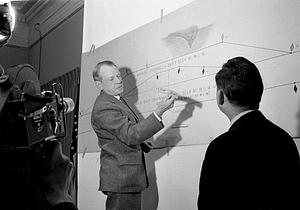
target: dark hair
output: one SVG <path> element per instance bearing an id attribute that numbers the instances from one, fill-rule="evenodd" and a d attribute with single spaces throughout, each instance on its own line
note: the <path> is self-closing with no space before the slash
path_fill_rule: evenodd
<path id="1" fill-rule="evenodd" d="M 262 94 L 264 89 L 262 79 L 258 69 L 253 63 L 243 57 L 236 57 L 229 60 L 223 65 L 221 70 L 217 73 L 215 77 L 217 88 L 223 90 L 226 96 L 229 100 L 232 103 L 239 106 L 247 107 L 251 109 L 258 109 Z"/>
<path id="2" fill-rule="evenodd" d="M 102 78 L 100 77 L 99 70 L 100 70 L 102 66 L 106 65 L 107 66 L 113 66 L 117 67 L 115 63 L 109 60 L 104 60 L 106 61 L 102 61 L 97 64 L 94 69 L 92 73 L 94 81 L 101 81 Z"/>

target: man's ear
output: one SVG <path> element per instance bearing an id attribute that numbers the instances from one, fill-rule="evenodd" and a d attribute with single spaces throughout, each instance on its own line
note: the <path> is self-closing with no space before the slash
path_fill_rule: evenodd
<path id="1" fill-rule="evenodd" d="M 102 82 L 100 81 L 95 81 L 96 88 L 101 91 L 103 89 L 102 86 Z"/>
<path id="2" fill-rule="evenodd" d="M 224 90 L 218 89 L 217 92 L 217 102 L 219 106 L 222 106 L 224 103 L 225 99 L 225 95 L 223 91 Z"/>

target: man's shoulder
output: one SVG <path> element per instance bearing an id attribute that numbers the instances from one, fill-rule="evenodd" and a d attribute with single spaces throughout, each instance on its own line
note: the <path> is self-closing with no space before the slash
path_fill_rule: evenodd
<path id="1" fill-rule="evenodd" d="M 282 128 L 278 125 L 273 122 L 267 118 L 262 115 L 264 117 L 254 122 L 252 122 L 253 130 L 253 135 L 257 135 L 262 136 L 268 139 L 271 139 L 274 143 L 274 140 L 278 139 L 279 140 L 284 140 L 288 139 L 292 140 L 292 138 L 289 133 Z"/>
<path id="2" fill-rule="evenodd" d="M 224 147 L 232 145 L 232 144 L 237 145 L 241 145 L 251 143 L 261 143 L 259 144 L 265 143 L 267 144 L 272 142 L 272 145 L 276 146 L 277 145 L 282 145 L 286 144 L 293 143 L 292 137 L 285 130 L 263 116 L 263 114 L 258 112 L 253 112 L 252 114 L 250 113 L 242 119 L 235 122 L 234 127 L 231 128 L 226 132 L 222 134 L 212 141 L 212 146 L 217 147 L 217 146 Z"/>
<path id="3" fill-rule="evenodd" d="M 99 95 L 98 95 L 94 103 L 93 109 L 99 109 L 103 108 L 112 107 L 115 103 L 113 98 L 111 97 L 106 96 L 106 95 L 101 94 Z"/>
<path id="4" fill-rule="evenodd" d="M 209 143 L 208 149 L 211 150 L 217 150 L 219 148 L 224 148 L 229 144 L 228 140 L 232 138 L 231 135 L 232 134 L 228 131 L 224 133 L 215 138 L 214 140 Z"/>
<path id="5" fill-rule="evenodd" d="M 105 100 L 107 99 L 100 96 L 102 95 L 99 95 L 96 99 L 93 106 L 91 113 L 91 118 L 92 122 L 96 117 L 98 119 L 100 113 L 104 114 L 105 113 L 108 111 L 115 110 L 119 109 L 119 108 L 115 103 L 110 100 Z"/>
<path id="6" fill-rule="evenodd" d="M 282 128 L 278 126 L 278 125 L 267 119 L 268 123 L 267 125 L 270 130 L 273 130 L 273 132 L 275 135 L 279 134 L 289 138 L 291 138 L 291 137 L 288 133 L 287 131 L 286 131 Z"/>

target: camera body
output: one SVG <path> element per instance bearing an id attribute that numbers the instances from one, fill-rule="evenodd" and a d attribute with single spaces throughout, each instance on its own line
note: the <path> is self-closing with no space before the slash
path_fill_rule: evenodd
<path id="1" fill-rule="evenodd" d="M 0 146 L 5 147 L 13 147 L 17 148 L 22 147 L 27 147 L 54 138 L 65 137 L 64 101 L 63 98 L 55 92 L 49 91 L 40 97 L 35 97 L 22 93 L 20 99 L 8 100 L 5 105 L 0 119 L 1 123 L 0 134 L 1 137 Z"/>
<path id="2" fill-rule="evenodd" d="M 53 90 L 45 91 L 41 92 L 35 88 L 36 86 L 35 78 L 29 79 L 27 78 L 25 81 L 19 82 L 21 84 L 6 84 L 7 82 L 0 83 L 1 92 L 3 89 L 7 89 L 7 100 L 0 114 L 0 148 L 16 148 L 29 147 L 36 144 L 50 139 L 64 137 L 65 135 L 65 113 L 72 111 L 74 107 L 74 103 L 72 99 L 62 97 L 62 90 L 60 84 L 56 83 L 53 84 Z M 25 65 L 19 65 L 13 68 L 10 72 L 14 72 L 12 81 L 18 81 L 18 77 L 22 77 L 23 74 L 30 75 L 30 73 L 35 76 L 33 69 L 34 68 L 27 64 Z M 60 90 L 58 94 L 57 88 Z"/>

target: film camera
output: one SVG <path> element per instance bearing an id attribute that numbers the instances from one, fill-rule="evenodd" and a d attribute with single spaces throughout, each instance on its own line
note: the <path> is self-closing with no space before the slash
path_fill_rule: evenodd
<path id="1" fill-rule="evenodd" d="M 71 112 L 74 108 L 74 103 L 72 99 L 62 97 L 62 89 L 60 84 L 56 83 L 52 84 L 52 90 L 44 91 L 40 93 L 39 83 L 36 77 L 32 66 L 26 64 L 24 65 L 18 65 L 7 70 L 7 75 L 2 75 L 0 82 L 0 86 L 2 94 L 2 103 L 6 101 L 0 114 L 0 135 L 1 139 L 0 143 L 0 147 L 12 147 L 16 148 L 32 146 L 32 145 L 55 138 L 65 137 L 65 114 Z"/>

